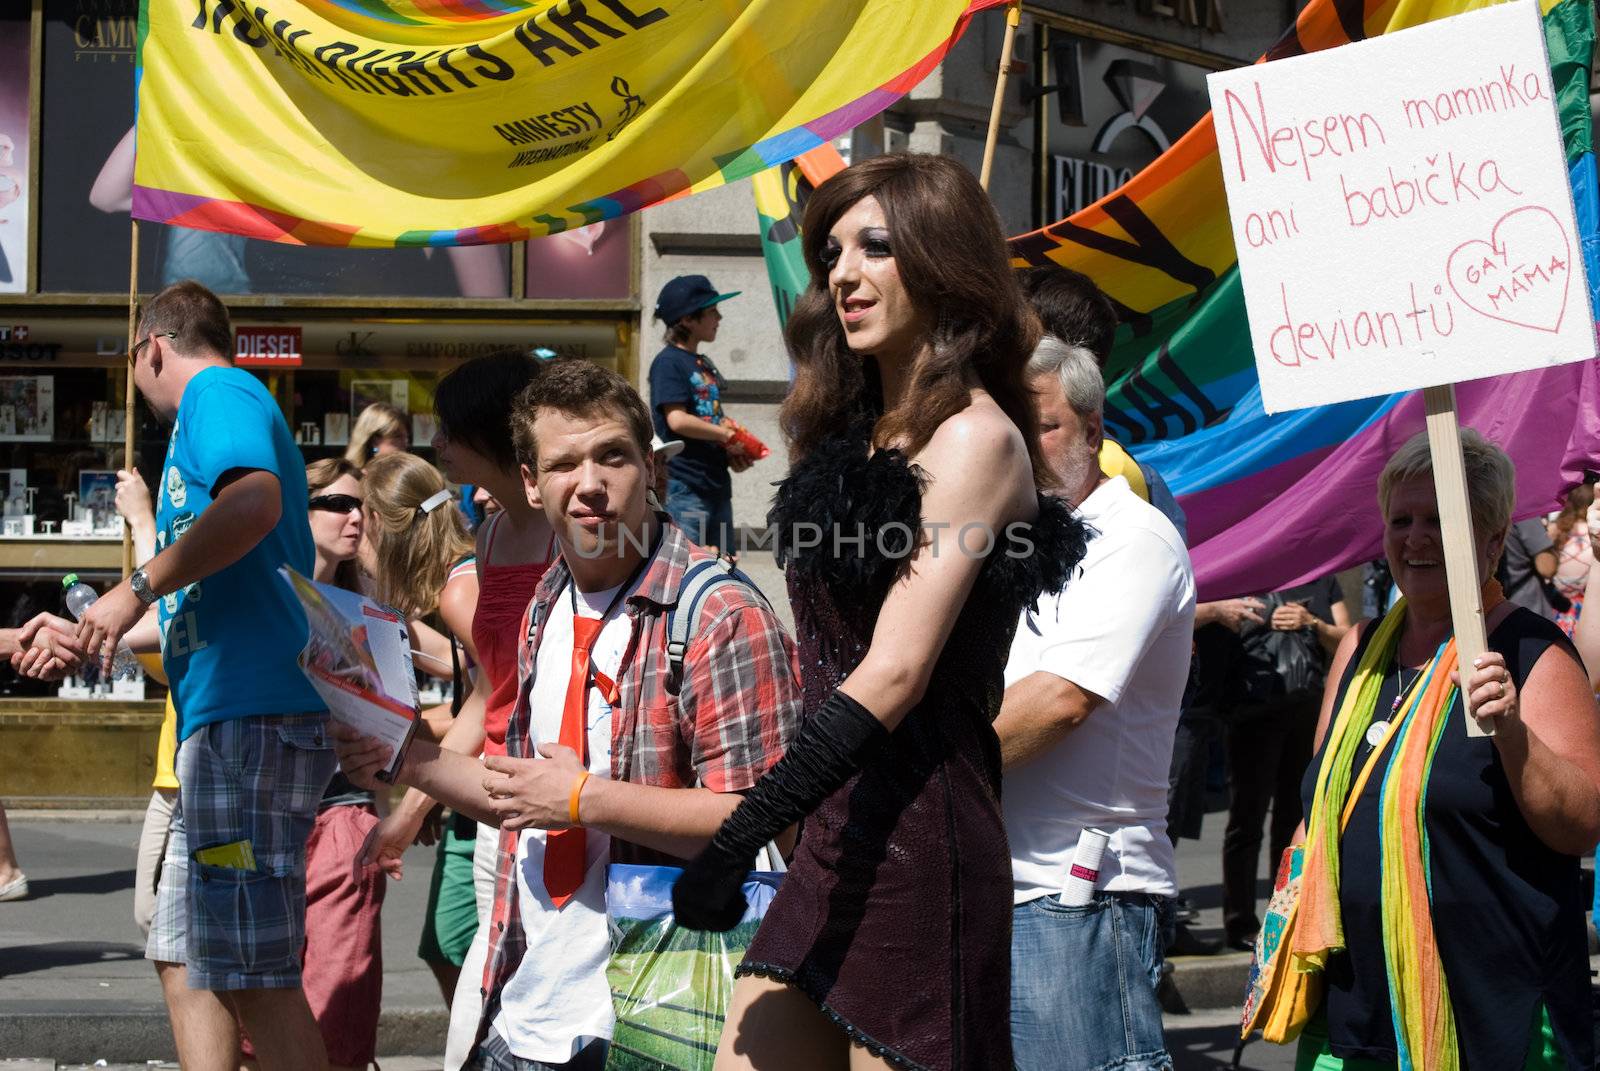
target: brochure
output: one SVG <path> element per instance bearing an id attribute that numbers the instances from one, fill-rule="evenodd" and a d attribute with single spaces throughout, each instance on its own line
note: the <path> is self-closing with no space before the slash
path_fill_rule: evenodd
<path id="1" fill-rule="evenodd" d="M 298 661 L 304 674 L 328 706 L 334 720 L 390 746 L 393 757 L 388 767 L 377 776 L 391 782 L 418 723 L 418 696 L 407 623 L 400 613 L 360 594 L 310 580 L 286 565 L 278 570 L 305 610 L 309 628 L 309 640 Z"/>

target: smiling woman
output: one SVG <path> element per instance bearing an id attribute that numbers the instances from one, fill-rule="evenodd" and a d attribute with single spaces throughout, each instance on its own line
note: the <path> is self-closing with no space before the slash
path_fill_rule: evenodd
<path id="1" fill-rule="evenodd" d="M 1334 1068 L 1351 1055 L 1424 1067 L 1588 1067 L 1594 1063 L 1583 903 L 1579 890 L 1579 859 L 1600 837 L 1600 724 L 1584 671 L 1570 643 L 1551 621 L 1506 601 L 1492 579 L 1483 591 L 1490 650 L 1471 667 L 1457 669 L 1440 522 L 1428 442 L 1422 434 L 1397 451 L 1378 480 L 1386 557 L 1404 597 L 1381 622 L 1367 621 L 1348 632 L 1330 668 L 1319 725 L 1320 750 L 1304 780 L 1308 824 L 1293 955 L 1306 964 L 1325 964 L 1326 999 L 1301 1036 L 1302 1066 Z M 1462 443 L 1480 576 L 1492 576 L 1512 514 L 1515 478 L 1510 458 L 1474 431 L 1462 429 Z M 1457 682 L 1471 691 L 1474 714 L 1495 724 L 1494 737 L 1468 737 Z"/>

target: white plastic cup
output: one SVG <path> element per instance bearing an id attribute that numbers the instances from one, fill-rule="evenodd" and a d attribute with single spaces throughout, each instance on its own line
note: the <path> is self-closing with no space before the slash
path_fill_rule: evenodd
<path id="1" fill-rule="evenodd" d="M 1095 829 L 1084 829 L 1080 836 L 1059 901 L 1065 906 L 1086 906 L 1092 901 L 1099 878 L 1099 871 L 1105 848 L 1109 839 L 1109 833 Z"/>

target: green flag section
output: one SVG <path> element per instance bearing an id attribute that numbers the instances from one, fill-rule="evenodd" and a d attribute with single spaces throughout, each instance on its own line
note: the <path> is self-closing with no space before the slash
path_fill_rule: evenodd
<path id="1" fill-rule="evenodd" d="M 843 159 L 831 143 L 812 150 L 791 161 L 759 173 L 752 180 L 762 250 L 781 327 L 786 323 L 794 304 L 809 282 L 809 271 L 805 263 L 800 238 L 800 228 L 806 200 L 813 189 L 845 166 Z"/>

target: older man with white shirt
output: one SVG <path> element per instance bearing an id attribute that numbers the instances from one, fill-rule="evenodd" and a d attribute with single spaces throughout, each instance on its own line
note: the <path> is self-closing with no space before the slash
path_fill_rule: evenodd
<path id="1" fill-rule="evenodd" d="M 1057 596 L 1043 598 L 1019 625 L 1005 676 L 1007 688 L 997 728 L 1005 768 L 1004 809 L 1013 862 L 1012 1030 L 1017 1071 L 1171 1068 L 1155 993 L 1177 885 L 1172 843 L 1165 834 L 1168 772 L 1191 650 L 1195 596 L 1191 563 L 1178 530 L 1119 477 L 1107 478 L 1098 467 L 1105 385 L 1091 353 L 1047 336 L 1028 367 L 1040 417 L 1041 445 L 1069 500 L 1095 532 L 1079 575 Z M 1075 849 L 1086 828 L 1109 834 L 1091 900 L 1081 907 L 1062 903 Z"/>

